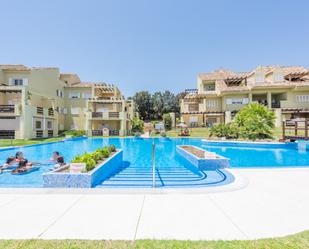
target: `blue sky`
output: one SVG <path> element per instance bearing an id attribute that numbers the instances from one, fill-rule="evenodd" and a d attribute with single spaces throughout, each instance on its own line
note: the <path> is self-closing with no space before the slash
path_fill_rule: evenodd
<path id="1" fill-rule="evenodd" d="M 282 1 L 208 0 L 112 0 L 89 0 L 85 1 L 61 0 L 46 1 L 32 0 L 1 0 L 1 15 L 0 64 L 25 64 L 31 66 L 57 66 L 64 72 L 77 72 L 83 81 L 101 81 L 117 84 L 127 97 L 137 91 L 146 90 L 153 92 L 159 90 L 169 90 L 176 92 L 196 87 L 196 75 L 200 72 L 206 72 L 220 68 L 242 71 L 249 70 L 259 65 L 279 64 L 284 65 L 301 65 L 309 67 L 309 0 Z"/>

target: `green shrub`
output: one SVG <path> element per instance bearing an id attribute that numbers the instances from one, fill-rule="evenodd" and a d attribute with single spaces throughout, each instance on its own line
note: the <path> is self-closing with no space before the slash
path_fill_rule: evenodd
<path id="1" fill-rule="evenodd" d="M 109 157 L 111 152 L 115 152 L 116 150 L 115 146 L 113 145 L 109 145 L 111 146 L 106 146 L 102 148 L 97 149 L 95 152 L 91 153 L 86 153 L 82 155 L 78 155 L 74 157 L 71 161 L 73 163 L 85 163 L 86 165 L 86 171 L 90 171 L 95 168 L 96 164 L 101 160 L 104 158 L 108 158 Z"/>
<path id="2" fill-rule="evenodd" d="M 93 169 L 94 167 L 95 169 L 96 162 L 93 158 L 93 155 L 89 153 L 86 153 L 81 156 L 79 156 L 79 155 L 72 159 L 74 160 L 70 161 L 73 163 L 85 163 L 86 165 L 86 171 L 89 171 Z"/>
<path id="3" fill-rule="evenodd" d="M 239 137 L 239 129 L 234 123 L 231 123 L 227 124 L 221 124 L 215 125 L 210 128 L 210 136 L 219 137 L 224 137 L 228 139 L 232 139 L 233 138 L 235 139 Z"/>
<path id="4" fill-rule="evenodd" d="M 144 121 L 136 117 L 135 116 L 132 120 L 132 132 L 135 133 L 143 133 L 144 131 Z"/>
<path id="5" fill-rule="evenodd" d="M 65 135 L 75 137 L 80 137 L 85 135 L 85 131 L 83 130 L 71 130 L 64 132 Z"/>
<path id="6" fill-rule="evenodd" d="M 163 115 L 164 128 L 167 130 L 171 130 L 172 126 L 172 118 L 170 114 L 167 113 Z"/>
<path id="7" fill-rule="evenodd" d="M 274 112 L 273 112 L 266 107 L 262 105 L 256 103 L 252 103 L 244 108 L 236 114 L 235 118 L 233 122 L 239 127 L 240 135 L 241 137 L 252 140 L 270 138 L 272 138 L 272 131 L 274 127 L 275 116 Z"/>
<path id="8" fill-rule="evenodd" d="M 115 145 L 110 145 L 109 147 L 109 151 L 112 152 L 116 152 L 116 148 Z"/>

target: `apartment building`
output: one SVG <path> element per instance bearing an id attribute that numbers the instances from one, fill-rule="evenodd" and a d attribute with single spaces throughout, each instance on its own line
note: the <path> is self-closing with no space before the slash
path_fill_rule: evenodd
<path id="1" fill-rule="evenodd" d="M 264 105 L 275 112 L 276 116 L 275 126 L 279 128 L 284 120 L 299 118 L 309 118 L 309 69 L 299 66 L 260 66 L 249 72 L 235 72 L 221 69 L 213 72 L 199 74 L 197 78 L 197 89 L 187 89 L 185 97 L 181 101 L 181 112 L 182 120 L 190 126 L 211 126 L 214 124 L 231 122 L 236 113 L 246 105 L 256 102 Z"/>
<path id="2" fill-rule="evenodd" d="M 23 65 L 0 65 L 0 137 L 9 137 L 23 139 L 57 136 L 61 131 L 75 129 L 86 130 L 88 136 L 97 135 L 102 135 L 104 130 L 106 135 L 126 135 L 131 128 L 131 120 L 134 114 L 134 103 L 124 98 L 119 90 L 116 86 L 104 83 L 82 82 L 77 74 L 61 74 L 58 68 L 46 67 L 30 68 Z"/>

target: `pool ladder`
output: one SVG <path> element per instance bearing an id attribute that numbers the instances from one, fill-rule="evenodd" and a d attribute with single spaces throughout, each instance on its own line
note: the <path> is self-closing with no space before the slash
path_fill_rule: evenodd
<path id="1" fill-rule="evenodd" d="M 154 188 L 156 187 L 155 180 L 156 169 L 155 168 L 155 144 L 153 141 L 152 146 L 152 187 Z"/>

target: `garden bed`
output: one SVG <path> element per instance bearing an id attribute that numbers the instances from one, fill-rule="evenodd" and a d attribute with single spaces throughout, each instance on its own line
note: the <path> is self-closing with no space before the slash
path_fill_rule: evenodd
<path id="1" fill-rule="evenodd" d="M 101 183 L 110 177 L 114 174 L 121 168 L 123 159 L 123 150 L 117 150 L 111 153 L 108 158 L 104 159 L 98 161 L 94 168 L 87 172 L 81 172 L 73 173 L 70 167 L 75 164 L 68 165 L 47 173 L 43 174 L 43 186 L 53 188 L 90 188 L 96 185 Z"/>

